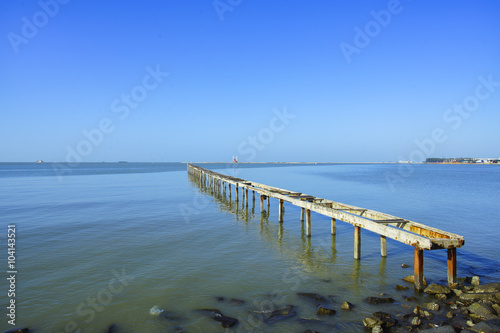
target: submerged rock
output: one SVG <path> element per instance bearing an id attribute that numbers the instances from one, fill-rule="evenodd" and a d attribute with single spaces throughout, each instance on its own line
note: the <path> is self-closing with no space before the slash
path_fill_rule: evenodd
<path id="1" fill-rule="evenodd" d="M 321 306 L 317 308 L 317 315 L 324 315 L 331 316 L 335 314 L 336 312 L 335 310 L 331 309 Z"/>
<path id="2" fill-rule="evenodd" d="M 444 325 L 446 326 L 437 327 L 429 329 L 425 329 L 418 332 L 422 333 L 456 333 L 455 329 L 452 326 L 448 325 Z"/>
<path id="3" fill-rule="evenodd" d="M 226 316 L 219 310 L 217 309 L 198 309 L 200 310 L 196 310 L 196 311 L 204 314 L 212 318 L 212 319 L 221 323 L 222 327 L 227 328 L 232 327 L 238 324 L 238 319 Z"/>
<path id="4" fill-rule="evenodd" d="M 369 297 L 365 299 L 366 301 L 367 302 L 371 304 L 380 304 L 389 303 L 393 303 L 395 300 L 389 297 Z"/>
<path id="5" fill-rule="evenodd" d="M 15 329 L 8 330 L 3 333 L 29 333 L 30 331 L 30 329 L 29 328 L 25 328 L 17 329 L 13 328 Z"/>
<path id="6" fill-rule="evenodd" d="M 314 302 L 316 306 L 318 306 L 327 303 L 327 299 L 324 297 L 318 294 L 312 293 L 297 293 L 297 295 L 309 301 L 310 301 Z"/>
<path id="7" fill-rule="evenodd" d="M 500 319 L 491 319 L 493 320 L 483 321 L 477 324 L 470 328 L 473 332 L 490 333 L 496 333 L 500 332 Z"/>
<path id="8" fill-rule="evenodd" d="M 231 304 L 236 305 L 240 305 L 245 304 L 245 301 L 241 299 L 231 298 L 230 301 Z"/>
<path id="9" fill-rule="evenodd" d="M 402 286 L 398 284 L 397 286 L 396 284 L 396 290 L 405 290 L 410 289 L 406 286 Z"/>
<path id="10" fill-rule="evenodd" d="M 320 329 L 322 331 L 326 331 L 331 332 L 329 331 L 334 331 L 335 327 L 335 326 L 327 322 L 321 320 L 315 319 L 299 318 L 298 321 L 301 324 L 305 326 L 312 326 L 312 328 Z M 311 331 L 314 332 L 316 331 Z"/>
<path id="11" fill-rule="evenodd" d="M 412 296 L 409 296 L 403 295 L 403 299 L 406 301 L 411 302 L 416 301 L 416 297 Z"/>
<path id="12" fill-rule="evenodd" d="M 414 276 L 412 275 L 408 276 L 406 276 L 403 280 L 410 283 L 414 283 Z M 425 275 L 423 278 L 423 285 L 426 286 L 427 284 L 426 280 L 425 279 Z"/>
<path id="13" fill-rule="evenodd" d="M 120 330 L 118 330 L 118 326 L 117 324 L 113 324 L 109 326 L 107 332 L 110 333 L 116 333 Z"/>
<path id="14" fill-rule="evenodd" d="M 264 320 L 264 323 L 268 324 L 272 324 L 276 322 L 290 318 L 296 315 L 297 313 L 295 309 L 295 306 L 291 305 L 287 305 L 287 306 L 275 310 L 271 312 L 270 316 Z"/>
<path id="15" fill-rule="evenodd" d="M 181 320 L 182 318 L 182 316 L 181 316 L 169 311 L 164 310 L 159 314 L 159 318 L 166 320 Z"/>

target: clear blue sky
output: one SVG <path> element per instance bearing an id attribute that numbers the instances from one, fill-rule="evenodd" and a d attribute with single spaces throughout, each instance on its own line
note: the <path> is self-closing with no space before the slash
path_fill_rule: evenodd
<path id="1" fill-rule="evenodd" d="M 30 1 L 7 0 L 0 2 L 0 161 L 130 161 L 228 161 L 236 154 L 241 161 L 392 161 L 433 157 L 500 157 L 500 1 L 357 1 L 211 0 L 112 1 L 52 0 Z"/>

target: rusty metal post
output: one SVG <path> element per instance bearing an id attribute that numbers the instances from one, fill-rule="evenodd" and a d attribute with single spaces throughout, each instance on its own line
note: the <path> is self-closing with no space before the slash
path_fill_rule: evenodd
<path id="1" fill-rule="evenodd" d="M 228 183 L 228 190 L 229 200 L 231 200 L 232 194 L 231 185 L 232 184 Z"/>
<path id="2" fill-rule="evenodd" d="M 448 278 L 448 285 L 450 286 L 456 283 L 457 273 L 457 258 L 456 249 L 454 246 L 453 248 L 447 249 L 447 260 L 448 272 L 447 276 Z"/>
<path id="3" fill-rule="evenodd" d="M 279 205 L 278 210 L 279 210 L 278 214 L 279 218 L 278 217 L 279 222 L 283 222 L 283 212 L 284 208 L 283 201 L 284 203 L 283 199 L 279 199 Z"/>
<path id="4" fill-rule="evenodd" d="M 306 212 L 306 236 L 310 237 L 311 235 L 311 213 L 310 209 L 307 209 Z"/>
<path id="5" fill-rule="evenodd" d="M 380 238 L 381 252 L 381 256 L 383 257 L 387 257 L 387 240 L 386 236 L 381 235 Z"/>
<path id="6" fill-rule="evenodd" d="M 260 198 L 260 202 L 261 212 L 265 211 L 264 210 L 264 205 L 263 200 L 264 202 L 264 197 L 261 193 Z"/>
<path id="7" fill-rule="evenodd" d="M 268 196 L 266 196 L 267 202 L 267 211 L 269 217 L 270 214 L 270 197 Z"/>
<path id="8" fill-rule="evenodd" d="M 235 199 L 237 203 L 239 200 L 239 188 L 237 184 L 235 186 Z"/>
<path id="9" fill-rule="evenodd" d="M 423 254 L 423 250 L 418 248 L 419 247 L 415 247 L 414 254 L 414 289 L 419 292 L 423 290 L 423 261 L 424 257 Z"/>
<path id="10" fill-rule="evenodd" d="M 354 241 L 354 259 L 360 259 L 361 247 L 361 227 L 357 226 L 355 226 Z"/>
<path id="11" fill-rule="evenodd" d="M 248 188 L 246 188 L 245 191 L 245 204 L 247 208 L 248 206 Z"/>
<path id="12" fill-rule="evenodd" d="M 331 220 L 331 235 L 335 235 L 336 233 L 336 219 L 332 217 Z"/>

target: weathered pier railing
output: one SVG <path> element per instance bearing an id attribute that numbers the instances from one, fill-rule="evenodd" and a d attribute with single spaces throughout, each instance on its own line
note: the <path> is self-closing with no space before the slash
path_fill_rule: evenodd
<path id="1" fill-rule="evenodd" d="M 241 188 L 243 202 L 248 206 L 248 190 L 252 191 L 254 201 L 256 191 L 260 196 L 261 211 L 264 211 L 264 200 L 267 200 L 268 211 L 270 206 L 270 197 L 279 200 L 278 217 L 279 223 L 283 222 L 284 202 L 290 203 L 301 208 L 301 221 L 306 220 L 306 235 L 311 236 L 311 211 L 331 217 L 331 233 L 336 234 L 336 221 L 340 220 L 354 225 L 354 259 L 361 259 L 361 228 L 380 234 L 381 256 L 387 257 L 387 237 L 414 247 L 414 288 L 419 291 L 423 290 L 423 250 L 447 249 L 447 262 L 448 284 L 450 285 L 456 282 L 457 257 L 456 248 L 464 245 L 464 237 L 405 219 L 368 209 L 361 208 L 297 192 L 287 190 L 221 174 L 189 163 L 187 169 L 189 174 L 198 179 L 204 186 L 212 186 L 226 193 L 226 188 L 230 199 L 232 195 L 231 185 L 234 187 L 235 200 L 239 202 L 239 188 Z"/>

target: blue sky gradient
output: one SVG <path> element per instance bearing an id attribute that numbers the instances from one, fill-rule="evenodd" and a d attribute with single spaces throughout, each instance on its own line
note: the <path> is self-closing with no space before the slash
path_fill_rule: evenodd
<path id="1" fill-rule="evenodd" d="M 314 1 L 215 0 L 109 1 L 52 0 L 30 1 L 7 0 L 0 3 L 0 162 L 41 160 L 74 163 L 99 161 L 230 161 L 235 154 L 242 161 L 374 162 L 378 161 L 421 160 L 427 157 L 500 157 L 500 1 Z"/>

